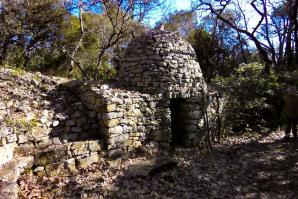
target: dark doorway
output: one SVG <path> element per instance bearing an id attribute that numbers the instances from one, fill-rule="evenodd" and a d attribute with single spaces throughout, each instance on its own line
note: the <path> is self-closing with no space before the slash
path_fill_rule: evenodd
<path id="1" fill-rule="evenodd" d="M 186 110 L 183 108 L 183 104 L 185 104 L 185 99 L 182 99 L 178 98 L 176 99 L 172 99 L 170 103 L 171 117 L 171 129 L 172 135 L 171 146 L 183 146 L 185 137 L 185 123 L 184 125 L 185 114 L 183 110 Z"/>

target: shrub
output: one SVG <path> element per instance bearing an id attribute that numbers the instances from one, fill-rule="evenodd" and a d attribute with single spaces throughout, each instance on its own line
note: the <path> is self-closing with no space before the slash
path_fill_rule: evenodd
<path id="1" fill-rule="evenodd" d="M 263 131 L 276 126 L 277 115 L 276 108 L 278 106 L 284 85 L 284 84 L 279 81 L 279 76 L 272 72 L 264 76 L 264 66 L 260 63 L 251 63 L 249 64 L 243 64 L 236 68 L 228 78 L 216 77 L 213 81 L 214 86 L 225 94 L 226 102 L 224 110 L 225 117 L 224 128 L 233 130 L 231 132 L 254 131 Z"/>

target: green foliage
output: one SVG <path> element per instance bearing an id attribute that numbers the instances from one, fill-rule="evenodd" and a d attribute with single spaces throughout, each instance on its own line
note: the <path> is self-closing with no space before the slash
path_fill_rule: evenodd
<path id="1" fill-rule="evenodd" d="M 32 129 L 38 125 L 38 123 L 39 123 L 37 118 L 33 118 L 29 120 L 28 121 L 25 117 L 17 118 L 8 118 L 8 117 L 4 119 L 4 123 L 5 123 L 10 126 L 14 128 L 14 130 L 16 133 L 21 132 L 28 132 L 32 130 Z"/>
<path id="2" fill-rule="evenodd" d="M 58 30 L 60 29 L 63 21 L 67 19 L 67 12 L 63 9 L 60 0 L 39 0 L 41 1 L 29 0 L 15 1 L 3 0 L 0 15 L 0 26 L 1 30 L 0 37 L 0 65 L 4 63 L 18 67 L 23 67 L 30 70 L 42 70 L 46 64 L 46 57 L 51 56 L 54 48 L 61 37 Z"/>
<path id="3" fill-rule="evenodd" d="M 61 33 L 63 35 L 63 40 L 61 40 L 60 44 L 67 51 L 69 55 L 72 55 L 76 63 L 70 70 L 69 77 L 79 79 L 86 78 L 78 67 L 78 64 L 88 77 L 94 79 L 94 75 L 99 79 L 108 79 L 114 76 L 115 70 L 112 66 L 112 59 L 116 54 L 117 50 L 127 45 L 132 36 L 131 31 L 134 30 L 134 34 L 138 35 L 143 32 L 143 27 L 140 23 L 130 20 L 126 20 L 122 26 L 120 22 L 122 15 L 119 11 L 108 17 L 106 14 L 95 14 L 91 12 L 87 12 L 82 15 L 84 24 L 84 33 L 81 32 L 80 22 L 78 18 L 73 16 L 69 18 L 69 21 L 65 23 Z M 65 70 L 70 69 L 71 57 L 66 66 Z"/>
<path id="4" fill-rule="evenodd" d="M 287 71 L 281 74 L 280 75 L 280 81 L 284 82 L 284 84 L 293 85 L 297 87 L 298 87 L 298 69 L 291 71 Z"/>
<path id="5" fill-rule="evenodd" d="M 264 67 L 261 63 L 253 63 L 249 64 L 242 64 L 227 78 L 217 76 L 213 81 L 213 83 L 217 88 L 225 93 L 226 99 L 225 112 L 226 128 L 231 128 L 233 132 L 246 131 L 262 131 L 272 127 L 277 123 L 276 110 L 275 108 L 278 104 L 282 95 L 283 83 L 280 83 L 278 75 L 273 72 L 267 75 L 263 75 Z"/>
<path id="6" fill-rule="evenodd" d="M 23 68 L 21 67 L 16 67 L 6 64 L 5 64 L 1 66 L 0 64 L 0 67 L 7 68 L 11 69 L 11 75 L 15 77 L 19 77 L 23 75 L 24 75 L 25 72 Z"/>

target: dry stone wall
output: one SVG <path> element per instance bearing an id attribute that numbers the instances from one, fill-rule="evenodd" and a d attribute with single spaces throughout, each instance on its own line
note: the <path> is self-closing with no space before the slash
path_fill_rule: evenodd
<path id="1" fill-rule="evenodd" d="M 195 52 L 189 43 L 182 39 L 177 34 L 167 31 L 160 30 L 158 31 L 155 30 L 145 34 L 134 40 L 130 43 L 127 50 L 122 64 L 118 72 L 118 77 L 119 81 L 124 83 L 128 87 L 147 93 L 162 93 L 169 98 L 186 98 L 199 95 L 202 90 L 206 89 L 206 87 L 199 64 L 196 60 Z"/>
<path id="2" fill-rule="evenodd" d="M 0 167 L 4 165 L 8 162 L 18 157 L 30 156 L 34 158 L 33 165 L 33 172 L 53 174 L 53 172 L 67 170 L 73 170 L 81 167 L 85 167 L 91 163 L 97 161 L 99 157 L 104 156 L 104 147 L 99 134 L 99 125 L 96 112 L 87 108 L 73 93 L 62 86 L 66 79 L 45 76 L 38 73 L 31 73 L 16 69 L 0 68 Z"/>
<path id="3" fill-rule="evenodd" d="M 193 50 L 190 45 L 175 34 L 167 31 L 151 31 L 129 43 L 126 54 L 115 81 L 104 83 L 80 81 L 70 81 L 60 78 L 44 76 L 39 73 L 30 73 L 15 69 L 5 69 L 1 68 L 0 73 L 0 166 L 15 158 L 27 156 L 33 157 L 33 169 L 35 173 L 44 173 L 53 174 L 57 172 L 73 171 L 80 167 L 85 167 L 101 158 L 106 156 L 113 157 L 132 151 L 142 145 L 161 151 L 168 151 L 171 144 L 175 143 L 175 139 L 180 140 L 184 146 L 191 146 L 197 144 L 204 135 L 203 128 L 203 108 L 201 102 L 207 88 Z"/>
<path id="4" fill-rule="evenodd" d="M 94 110 L 97 112 L 100 128 L 99 132 L 105 141 L 109 156 L 115 156 L 120 155 L 146 144 L 153 147 L 157 148 L 157 146 L 168 149 L 169 143 L 171 137 L 170 130 L 170 118 L 169 101 L 164 99 L 162 94 L 152 95 L 135 91 L 131 91 L 119 88 L 112 84 L 91 84 L 79 82 L 72 82 L 67 85 L 81 98 L 81 100 L 84 104 L 88 104 L 89 108 Z"/>
<path id="5" fill-rule="evenodd" d="M 195 53 L 190 44 L 183 40 L 175 34 L 167 31 L 151 31 L 130 42 L 123 63 L 118 71 L 116 81 L 104 83 L 81 81 L 71 81 L 60 78 L 22 71 L 18 69 L 0 68 L 0 181 L 6 182 L 0 185 L 0 191 L 13 189 L 1 186 L 4 184 L 16 186 L 17 175 L 13 177 L 13 182 L 7 180 L 9 175 L 15 173 L 19 174 L 25 170 L 19 167 L 30 167 L 35 174 L 41 175 L 45 174 L 54 175 L 58 173 L 73 172 L 80 168 L 84 168 L 104 157 L 117 157 L 145 145 L 157 152 L 168 152 L 170 145 L 179 144 L 186 146 L 192 146 L 198 144 L 204 136 L 203 119 L 204 105 L 200 102 L 205 101 L 204 94 L 207 90 L 199 65 L 196 61 Z M 211 105 L 206 107 L 209 115 L 219 115 L 214 110 L 211 99 Z M 16 172 L 11 172 L 12 165 L 16 165 Z"/>

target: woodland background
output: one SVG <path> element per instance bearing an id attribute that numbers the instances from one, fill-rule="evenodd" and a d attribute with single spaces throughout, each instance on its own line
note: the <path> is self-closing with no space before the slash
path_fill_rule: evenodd
<path id="1" fill-rule="evenodd" d="M 162 18 L 156 23 L 157 27 L 163 24 L 166 30 L 175 31 L 192 44 L 203 72 L 204 77 L 211 90 L 218 90 L 226 99 L 225 113 L 222 131 L 231 133 L 248 132 L 263 132 L 277 128 L 282 121 L 280 118 L 279 103 L 285 89 L 288 85 L 298 85 L 298 2 L 294 0 L 219 0 L 193 0 L 190 9 L 163 13 Z M 155 17 L 152 12 L 162 12 L 167 9 L 169 1 L 159 0 L 15 0 L 0 0 L 0 66 L 33 71 L 76 79 L 107 80 L 113 78 L 124 54 L 129 41 L 151 28 L 145 22 Z"/>

